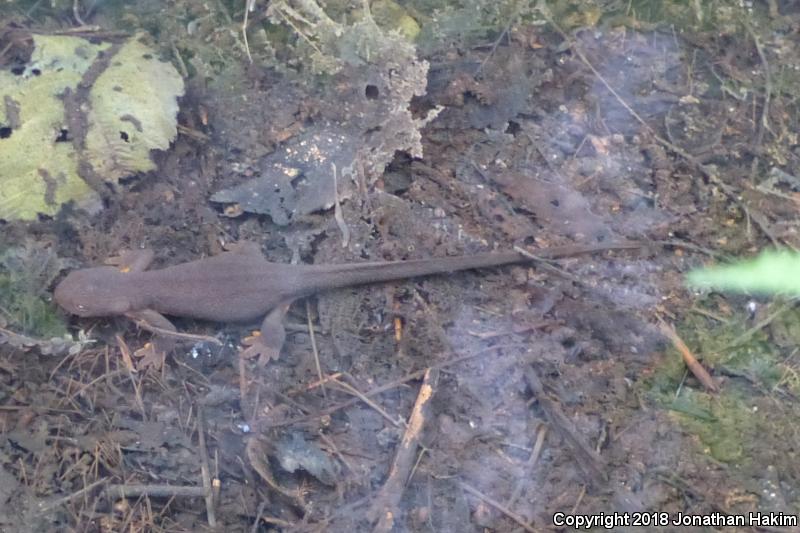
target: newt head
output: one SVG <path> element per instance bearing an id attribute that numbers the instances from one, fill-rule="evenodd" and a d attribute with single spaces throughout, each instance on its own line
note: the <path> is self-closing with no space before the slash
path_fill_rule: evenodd
<path id="1" fill-rule="evenodd" d="M 91 317 L 120 315 L 129 311 L 131 307 L 129 299 L 125 297 L 122 290 L 123 286 L 121 276 L 125 275 L 114 267 L 107 266 L 76 270 L 69 273 L 56 287 L 54 293 L 54 298 L 57 304 L 70 313 L 83 317 Z"/>

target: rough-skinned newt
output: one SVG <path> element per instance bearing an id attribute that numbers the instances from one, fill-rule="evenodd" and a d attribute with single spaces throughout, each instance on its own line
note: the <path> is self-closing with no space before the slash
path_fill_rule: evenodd
<path id="1" fill-rule="evenodd" d="M 234 251 L 157 270 L 146 270 L 155 255 L 149 250 L 130 252 L 123 257 L 124 265 L 94 267 L 73 271 L 55 288 L 54 300 L 68 312 L 83 317 L 126 316 L 159 329 L 176 331 L 163 314 L 222 322 L 245 322 L 264 317 L 261 329 L 260 352 L 276 356 L 285 340 L 283 316 L 293 300 L 325 290 L 472 269 L 527 262 L 530 258 L 515 252 L 490 253 L 406 261 L 349 263 L 330 265 L 292 265 L 267 262 L 256 245 L 243 245 Z M 572 245 L 535 250 L 536 257 L 557 258 L 611 250 L 641 248 L 643 243 L 630 242 L 592 245 Z"/>

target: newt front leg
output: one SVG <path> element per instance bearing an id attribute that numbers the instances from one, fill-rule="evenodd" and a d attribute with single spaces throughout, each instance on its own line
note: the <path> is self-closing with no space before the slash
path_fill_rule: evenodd
<path id="1" fill-rule="evenodd" d="M 262 366 L 266 365 L 270 360 L 277 359 L 285 342 L 286 336 L 285 328 L 283 323 L 291 302 L 287 302 L 279 305 L 267 314 L 262 323 L 260 331 L 244 339 L 243 344 L 248 347 L 241 352 L 241 357 L 250 358 L 258 357 L 258 364 Z"/>

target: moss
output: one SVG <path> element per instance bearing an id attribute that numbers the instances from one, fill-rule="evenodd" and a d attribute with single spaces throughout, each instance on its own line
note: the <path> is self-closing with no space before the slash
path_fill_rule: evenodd
<path id="1" fill-rule="evenodd" d="M 50 251 L 32 247 L 16 247 L 0 251 L 0 312 L 11 327 L 26 335 L 45 339 L 63 336 L 67 331 L 62 319 L 55 307 L 47 297 L 47 289 L 59 271 L 61 263 Z"/>
<path id="2" fill-rule="evenodd" d="M 782 402 L 774 392 L 779 387 L 791 394 L 797 394 L 800 383 L 800 374 L 784 354 L 781 346 L 794 346 L 800 339 L 800 311 L 786 307 L 785 311 L 774 317 L 767 328 L 753 328 L 753 323 L 744 313 L 735 316 L 726 322 L 698 314 L 689 314 L 678 328 L 680 335 L 704 366 L 718 376 L 726 375 L 718 394 L 707 393 L 690 375 L 685 381 L 686 368 L 678 352 L 669 347 L 661 360 L 656 363 L 652 374 L 640 383 L 649 398 L 666 411 L 679 427 L 696 437 L 705 452 L 718 461 L 754 467 L 767 461 L 765 457 L 786 446 L 786 432 L 791 431 L 800 412 L 800 408 L 790 402 Z M 700 303 L 708 306 L 710 299 Z"/>

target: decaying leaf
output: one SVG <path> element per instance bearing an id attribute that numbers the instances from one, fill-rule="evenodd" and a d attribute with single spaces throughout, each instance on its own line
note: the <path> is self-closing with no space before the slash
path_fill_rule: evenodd
<path id="1" fill-rule="evenodd" d="M 117 47 L 107 43 L 94 43 L 80 37 L 33 35 L 33 49 L 28 64 L 0 73 L 0 219 L 31 220 L 39 214 L 54 215 L 65 202 L 73 201 L 90 212 L 101 208 L 100 196 L 88 184 L 104 180 L 114 183 L 123 177 L 153 169 L 150 149 L 166 149 L 176 134 L 177 97 L 183 94 L 183 81 L 171 65 L 158 60 L 153 52 L 135 36 Z M 90 91 L 80 90 L 92 81 Z"/>
<path id="2" fill-rule="evenodd" d="M 260 163 L 261 171 L 260 176 L 234 187 L 220 191 L 212 196 L 212 201 L 235 205 L 242 211 L 269 215 L 276 224 L 287 225 L 295 219 L 319 210 L 329 208 L 333 205 L 334 193 L 333 165 L 340 171 L 352 165 L 358 147 L 355 138 L 338 128 L 331 126 L 330 129 L 317 128 L 313 131 L 295 136 L 277 151 L 263 158 Z"/>
<path id="3" fill-rule="evenodd" d="M 172 66 L 157 59 L 150 48 L 135 38 L 125 43 L 111 61 L 110 65 L 96 80 L 90 93 L 90 107 L 86 140 L 86 160 L 103 180 L 115 182 L 134 173 L 152 170 L 156 167 L 150 157 L 150 150 L 165 150 L 177 134 L 176 119 L 178 111 L 177 97 L 182 95 L 184 90 L 183 80 Z"/>
<path id="4" fill-rule="evenodd" d="M 67 142 L 69 132 L 67 127 L 63 103 L 59 96 L 67 89 L 76 87 L 85 72 L 109 45 L 92 43 L 78 37 L 33 35 L 34 48 L 30 61 L 18 75 L 19 70 L 0 72 L 0 90 L 3 100 L 0 104 L 0 125 L 5 133 L 0 138 L 0 219 L 34 219 L 38 213 L 54 215 L 62 203 L 75 199 L 84 208 L 99 208 L 99 197 L 78 175 L 78 159 L 71 142 Z"/>

